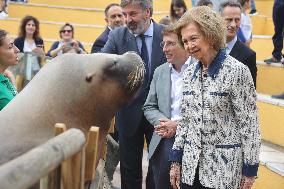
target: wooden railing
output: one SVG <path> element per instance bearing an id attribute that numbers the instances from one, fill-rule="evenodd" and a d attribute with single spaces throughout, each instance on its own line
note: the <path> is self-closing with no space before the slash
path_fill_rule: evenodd
<path id="1" fill-rule="evenodd" d="M 94 179 L 96 167 L 98 143 L 99 129 L 98 127 L 91 127 L 86 140 L 84 133 L 78 129 L 70 129 L 66 131 L 66 126 L 63 124 L 55 124 L 55 137 L 40 146 L 33 149 L 19 157 L 5 164 L 0 167 L 0 189 L 24 189 L 32 186 L 40 180 L 40 189 L 83 189 L 86 183 L 90 182 Z"/>

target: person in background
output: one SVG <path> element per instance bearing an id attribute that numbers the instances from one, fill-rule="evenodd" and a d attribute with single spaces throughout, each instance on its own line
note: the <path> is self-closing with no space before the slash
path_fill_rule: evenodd
<path id="1" fill-rule="evenodd" d="M 284 24 L 284 0 L 276 0 L 274 1 L 273 10 L 273 16 L 274 30 L 274 34 L 272 38 L 274 47 L 272 54 L 272 57 L 264 60 L 264 62 L 269 63 L 267 64 L 274 63 L 283 63 L 284 65 L 284 58 L 282 54 L 283 46 L 283 42 Z"/>
<path id="2" fill-rule="evenodd" d="M 37 18 L 29 15 L 24 17 L 21 21 L 20 27 L 19 30 L 19 36 L 15 39 L 14 43 L 16 47 L 20 50 L 21 53 L 27 52 L 31 52 L 35 53 L 38 57 L 40 57 L 44 56 L 44 44 L 43 40 L 40 36 L 40 24 Z"/>
<path id="3" fill-rule="evenodd" d="M 252 40 L 252 25 L 250 17 L 250 15 L 246 13 L 249 9 L 250 5 L 249 7 L 250 0 L 238 0 L 238 1 L 241 5 L 242 6 L 241 21 L 240 27 L 237 34 L 239 40 L 244 43 L 249 47 Z"/>
<path id="4" fill-rule="evenodd" d="M 158 189 L 170 189 L 171 187 L 169 177 L 170 166 L 168 160 L 168 154 L 172 147 L 174 141 L 174 137 L 177 125 L 180 118 L 180 108 L 182 93 L 182 75 L 184 71 L 191 62 L 191 58 L 188 58 L 188 54 L 179 43 L 177 35 L 172 24 L 163 29 L 163 42 L 162 40 L 161 45 L 168 61 L 157 68 L 156 69 L 151 84 L 149 93 L 143 108 L 144 114 L 146 118 L 155 128 L 149 147 L 149 153 L 148 157 L 153 171 L 155 186 Z"/>
<path id="5" fill-rule="evenodd" d="M 47 54 L 47 55 L 51 57 L 55 57 L 62 54 L 67 53 L 73 53 L 82 54 L 86 54 L 86 52 L 82 44 L 78 41 L 74 39 L 74 28 L 71 24 L 67 23 L 60 28 L 59 33 L 61 40 L 59 41 L 54 42 L 51 47 Z"/>
<path id="6" fill-rule="evenodd" d="M 168 15 L 163 17 L 162 17 L 159 22 L 159 24 L 161 24 L 165 26 L 172 24 L 171 23 L 170 17 Z"/>
<path id="7" fill-rule="evenodd" d="M 122 12 L 122 9 L 119 4 L 115 3 L 111 3 L 113 4 L 110 4 L 106 7 L 104 12 L 105 14 L 105 20 L 107 24 L 107 26 L 103 33 L 97 38 L 92 47 L 91 53 L 95 53 L 100 51 L 103 47 L 107 41 L 109 32 L 114 29 L 125 25 L 124 16 Z"/>
<path id="8" fill-rule="evenodd" d="M 183 78 L 183 85 L 181 111 L 181 119 L 177 127 L 175 139 L 172 150 L 169 157 L 171 163 L 170 178 L 171 183 L 174 188 L 179 188 L 180 183 L 182 189 L 189 189 L 196 188 L 201 189 L 210 188 L 251 189 L 258 171 L 261 140 L 260 135 L 258 114 L 256 102 L 256 94 L 252 78 L 248 68 L 231 56 L 226 54 L 224 49 L 225 43 L 226 24 L 220 15 L 207 6 L 200 6 L 190 10 L 177 22 L 176 27 L 179 39 L 188 53 L 199 61 L 190 64 L 184 73 Z"/>
<path id="9" fill-rule="evenodd" d="M 142 162 L 144 143 L 145 138 L 148 146 L 154 130 L 153 126 L 148 122 L 143 114 L 142 108 L 147 97 L 154 71 L 158 66 L 167 61 L 160 45 L 162 38 L 161 33 L 164 27 L 158 24 L 153 20 L 151 18 L 153 8 L 152 5 L 152 0 L 121 0 L 121 6 L 125 15 L 126 27 L 121 27 L 114 30 L 109 33 L 109 38 L 101 52 L 120 55 L 132 50 L 138 53 L 144 62 L 146 73 L 145 71 L 144 81 L 140 91 L 139 92 L 129 105 L 123 108 L 116 114 L 115 119 L 116 128 L 118 129 L 119 137 L 120 160 L 121 186 L 122 189 L 142 189 Z M 146 188 L 152 189 L 153 180 L 151 168 L 149 165 L 146 181 Z"/>
<path id="10" fill-rule="evenodd" d="M 250 15 L 254 15 L 258 14 L 257 10 L 256 9 L 255 0 L 250 0 L 250 9 L 251 9 L 249 13 Z"/>
<path id="11" fill-rule="evenodd" d="M 213 3 L 209 0 L 199 0 L 197 4 L 197 6 L 208 6 L 213 9 Z"/>
<path id="12" fill-rule="evenodd" d="M 254 51 L 238 40 L 237 33 L 239 29 L 241 21 L 241 12 L 242 8 L 240 4 L 236 1 L 232 0 L 230 0 L 221 4 L 221 8 L 220 13 L 223 18 L 224 18 L 227 30 L 226 35 L 226 53 L 233 57 L 239 61 L 244 64 L 249 68 L 251 75 L 253 79 L 255 88 L 256 88 L 257 69 L 256 62 L 256 55 L 255 51 Z"/>
<path id="13" fill-rule="evenodd" d="M 184 1 L 185 0 L 173 0 L 171 1 L 170 10 L 170 18 L 172 23 L 174 23 L 187 11 L 187 7 Z"/>
<path id="14" fill-rule="evenodd" d="M 16 89 L 6 74 L 10 74 L 10 72 L 5 73 L 6 69 L 10 66 L 16 65 L 18 63 L 19 57 L 18 58 L 19 49 L 15 46 L 11 37 L 6 34 L 8 33 L 4 30 L 0 29 L 0 111 L 17 95 L 17 91 Z"/>

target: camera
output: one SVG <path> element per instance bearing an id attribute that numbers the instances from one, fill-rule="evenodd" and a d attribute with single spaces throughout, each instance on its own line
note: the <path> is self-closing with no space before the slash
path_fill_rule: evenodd
<path id="1" fill-rule="evenodd" d="M 73 42 L 69 42 L 65 45 L 68 47 L 73 47 L 74 45 L 74 43 Z"/>

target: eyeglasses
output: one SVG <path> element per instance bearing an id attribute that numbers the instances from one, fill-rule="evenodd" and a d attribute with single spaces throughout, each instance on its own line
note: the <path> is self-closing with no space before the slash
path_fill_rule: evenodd
<path id="1" fill-rule="evenodd" d="M 73 31 L 71 30 L 61 30 L 60 33 L 67 33 L 65 32 L 70 33 Z"/>
<path id="2" fill-rule="evenodd" d="M 165 46 L 168 47 L 173 47 L 178 43 L 174 42 L 170 42 L 172 41 L 166 42 L 162 41 L 160 44 L 160 45 L 163 49 Z"/>

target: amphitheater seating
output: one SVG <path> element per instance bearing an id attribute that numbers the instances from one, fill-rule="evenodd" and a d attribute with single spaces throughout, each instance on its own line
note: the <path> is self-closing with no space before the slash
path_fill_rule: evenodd
<path id="1" fill-rule="evenodd" d="M 284 117 L 284 101 L 272 99 L 269 95 L 284 92 L 284 68 L 280 65 L 266 65 L 262 60 L 270 56 L 273 49 L 273 46 L 271 38 L 274 32 L 273 22 L 271 17 L 272 13 L 273 0 L 255 0 L 259 14 L 251 17 L 253 24 L 253 40 L 251 46 L 257 53 L 258 67 L 257 87 L 260 121 L 263 143 L 260 159 L 261 163 L 259 175 L 255 185 L 254 189 L 284 189 Z M 83 43 L 89 53 L 92 43 L 103 30 L 105 26 L 104 15 L 103 11 L 107 4 L 115 2 L 119 4 L 120 0 L 29 0 L 29 4 L 13 3 L 9 4 L 9 18 L 5 20 L 0 20 L 0 27 L 10 32 L 13 36 L 17 36 L 19 23 L 20 19 L 27 14 L 35 15 L 41 21 L 41 34 L 45 41 L 45 48 L 49 49 L 51 43 L 59 39 L 58 32 L 61 25 L 66 22 L 72 23 L 75 27 L 75 38 Z M 154 13 L 153 18 L 157 21 L 162 17 L 168 14 L 170 0 L 154 0 Z M 189 0 L 185 0 L 190 8 Z"/>

